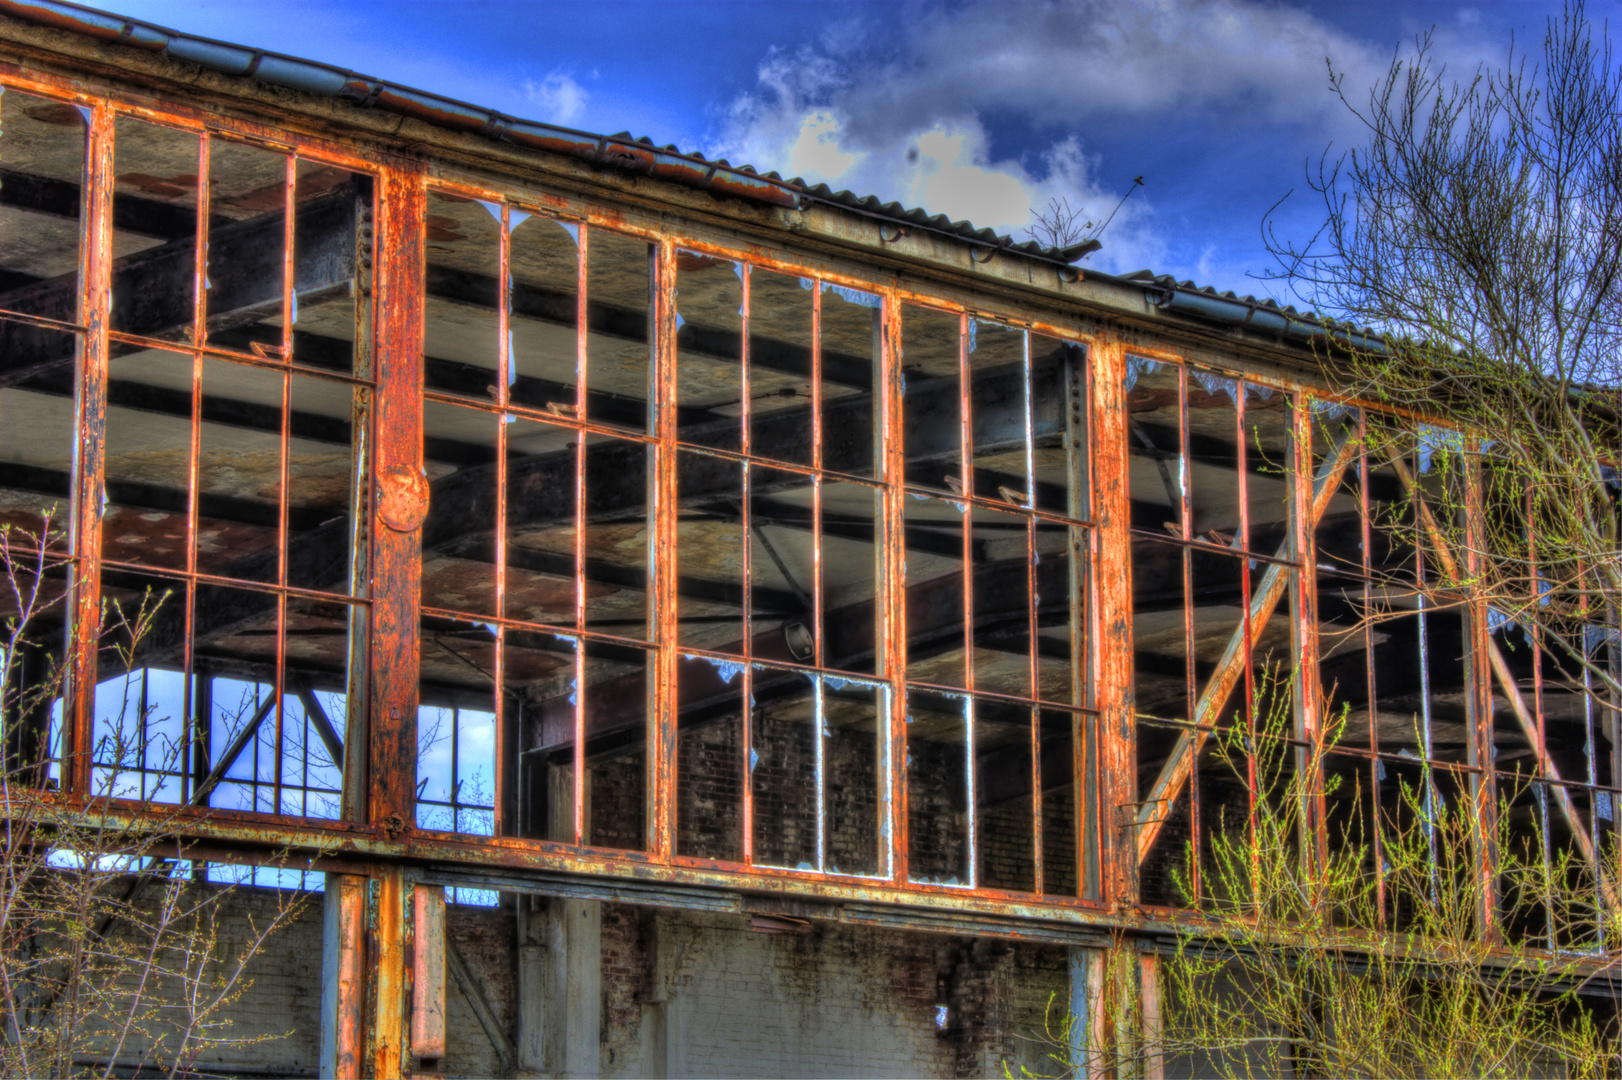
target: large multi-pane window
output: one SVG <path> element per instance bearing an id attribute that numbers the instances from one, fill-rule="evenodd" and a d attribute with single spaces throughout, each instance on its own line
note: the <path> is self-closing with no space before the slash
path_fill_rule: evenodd
<path id="1" fill-rule="evenodd" d="M 118 113 L 103 127 L 98 152 L 109 178 L 105 191 L 85 193 L 87 108 L 43 101 L 12 91 L 0 96 L 0 162 L 4 173 L 5 358 L 0 427 L 13 548 L 44 532 L 68 562 L 45 568 L 51 583 L 98 568 L 99 603 L 80 612 L 73 633 L 82 706 L 52 724 L 52 753 L 80 770 L 91 791 L 149 801 L 221 806 L 303 817 L 335 817 L 349 683 L 351 625 L 362 619 L 364 563 L 352 559 L 352 533 L 371 388 L 363 325 L 373 188 L 370 178 L 316 157 Z M 87 319 L 95 301 L 78 256 L 90 213 L 106 213 L 109 253 L 88 277 L 108 281 L 105 348 L 57 325 Z M 60 604 L 39 613 L 32 637 L 42 670 L 63 660 L 60 639 L 42 631 L 68 614 Z"/>
<path id="2" fill-rule="evenodd" d="M 1087 394 L 1085 352 L 1079 345 L 963 312 L 889 300 L 882 291 L 696 243 L 662 241 L 435 184 L 427 200 L 425 451 L 433 491 L 424 535 L 417 804 L 421 828 L 527 836 L 603 849 L 664 850 L 677 861 L 887 879 L 1079 896 L 1077 746 L 1086 741 Z"/>

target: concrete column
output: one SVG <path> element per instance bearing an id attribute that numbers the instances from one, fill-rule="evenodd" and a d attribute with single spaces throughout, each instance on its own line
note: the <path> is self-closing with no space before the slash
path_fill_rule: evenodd
<path id="1" fill-rule="evenodd" d="M 675 990 L 679 952 L 676 942 L 674 916 L 667 912 L 656 912 L 646 922 L 649 989 L 642 1015 L 642 1073 L 651 1079 L 685 1076 L 685 1049 L 679 1004 Z"/>
<path id="2" fill-rule="evenodd" d="M 1075 1076 L 1089 1080 L 1103 1075 L 1103 1049 L 1106 1033 L 1104 1014 L 1107 953 L 1100 949 L 1072 947 L 1069 954 L 1069 1054 Z"/>
<path id="3" fill-rule="evenodd" d="M 546 899 L 535 895 L 520 894 L 517 903 L 517 1027 L 516 1064 L 519 1074 L 540 1074 L 546 1069 L 544 1039 L 547 984 Z"/>
<path id="4" fill-rule="evenodd" d="M 519 1072 L 569 1078 L 596 1077 L 599 1073 L 601 1048 L 601 903 L 590 901 L 522 897 L 519 904 L 517 973 L 518 1007 L 517 1065 Z"/>

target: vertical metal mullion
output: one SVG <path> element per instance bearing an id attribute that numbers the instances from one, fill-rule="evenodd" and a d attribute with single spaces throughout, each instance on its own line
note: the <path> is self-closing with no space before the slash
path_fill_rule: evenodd
<path id="1" fill-rule="evenodd" d="M 1244 720 L 1246 731 L 1246 773 L 1248 808 L 1248 833 L 1253 875 L 1259 871 L 1260 850 L 1256 835 L 1259 789 L 1256 756 L 1259 749 L 1255 710 L 1254 643 L 1251 615 L 1252 586 L 1250 570 L 1250 537 L 1248 504 L 1247 443 L 1245 425 L 1246 384 L 1236 378 L 1232 383 L 1235 406 L 1236 477 L 1239 518 L 1237 537 L 1240 561 L 1243 662 L 1244 668 Z"/>
<path id="2" fill-rule="evenodd" d="M 575 692 L 573 708 L 573 766 L 571 776 L 572 842 L 579 845 L 587 842 L 585 763 L 585 715 L 587 694 L 584 666 L 584 639 L 578 635 L 585 630 L 586 618 L 586 440 L 584 431 L 577 429 L 574 463 L 574 624 L 576 631 L 572 659 Z M 591 228 L 581 224 L 576 230 L 577 246 L 576 352 L 576 417 L 586 417 L 589 376 L 588 359 L 589 248 Z"/>
<path id="3" fill-rule="evenodd" d="M 812 291 L 811 361 L 812 505 L 812 577 L 813 665 L 821 671 L 827 663 L 824 638 L 824 571 L 822 521 L 823 491 L 823 437 L 821 355 L 821 328 L 823 283 L 817 280 Z M 815 677 L 813 690 L 814 710 L 813 714 L 814 766 L 816 781 L 816 867 L 819 872 L 825 871 L 827 760 L 827 732 L 823 681 L 820 676 Z"/>
<path id="4" fill-rule="evenodd" d="M 1369 718 L 1369 738 L 1372 803 L 1371 811 L 1372 837 L 1375 866 L 1376 895 L 1378 903 L 1377 928 L 1384 929 L 1387 912 L 1387 881 L 1383 843 L 1381 780 L 1383 768 L 1379 738 L 1379 707 L 1373 649 L 1373 630 L 1370 619 L 1364 618 L 1361 628 Z M 1372 533 L 1369 487 L 1368 436 L 1366 414 L 1360 411 L 1357 419 L 1359 544 L 1363 611 L 1373 611 L 1373 575 L 1371 557 Z"/>
<path id="5" fill-rule="evenodd" d="M 1090 426 L 1090 403 L 1086 362 L 1078 348 L 1070 346 L 1065 367 L 1067 513 L 1073 521 L 1091 518 Z M 1091 572 L 1092 544 L 1089 530 L 1073 525 L 1067 529 L 1071 706 L 1092 707 L 1091 640 L 1088 631 L 1092 577 Z M 1088 808 L 1096 802 L 1096 778 L 1093 760 L 1095 744 L 1093 723 L 1087 713 L 1070 713 L 1072 748 L 1070 767 L 1077 897 L 1096 897 L 1098 889 L 1096 845 L 1087 841 L 1087 828 L 1094 821 Z"/>
<path id="6" fill-rule="evenodd" d="M 967 863 L 965 875 L 969 889 L 979 888 L 979 823 L 976 811 L 977 789 L 974 765 L 975 761 L 977 702 L 973 695 L 965 695 L 963 699 L 965 750 L 965 785 L 967 837 Z"/>
<path id="7" fill-rule="evenodd" d="M 368 811 L 367 789 L 370 765 L 371 721 L 370 639 L 371 609 L 366 603 L 351 603 L 347 615 L 348 642 L 345 693 L 344 753 L 339 766 L 339 816 L 346 821 L 364 821 Z M 351 390 L 351 515 L 348 590 L 353 598 L 364 600 L 370 598 L 374 523 L 373 513 L 376 392 L 370 385 Z M 355 197 L 353 324 L 354 329 L 353 374 L 359 379 L 374 381 L 374 224 L 375 210 L 373 185 L 363 185 Z"/>
<path id="8" fill-rule="evenodd" d="M 741 687 L 741 772 L 742 780 L 740 825 L 742 858 L 745 865 L 754 865 L 753 823 L 754 809 L 752 776 L 754 751 L 752 662 L 753 658 L 751 504 L 751 483 L 752 467 L 748 460 L 752 452 L 752 402 L 750 358 L 751 276 L 749 264 L 742 262 L 740 314 L 740 448 L 745 460 L 741 467 L 741 551 L 743 669 Z"/>
<path id="9" fill-rule="evenodd" d="M 966 835 L 969 865 L 966 876 L 971 888 L 978 887 L 979 836 L 974 773 L 975 755 L 975 724 L 974 695 L 977 689 L 976 666 L 973 541 L 975 511 L 972 504 L 965 504 L 964 525 L 962 532 L 961 598 L 964 646 L 963 684 L 966 691 L 964 708 Z M 966 496 L 974 495 L 974 462 L 972 372 L 969 350 L 972 331 L 972 316 L 964 312 L 959 315 L 958 349 L 959 353 L 959 425 L 960 477 Z"/>
<path id="10" fill-rule="evenodd" d="M 63 726 L 63 787 L 80 796 L 91 794 L 90 756 L 93 751 L 93 731 L 101 600 L 100 568 L 105 490 L 105 435 L 111 279 L 114 117 L 105 102 L 92 105 L 86 148 L 85 181 L 81 189 L 78 322 L 86 328 L 77 345 L 78 359 L 74 401 L 76 436 L 74 507 L 71 525 L 72 573 L 69 586 L 72 603 L 70 674 Z"/>
<path id="11" fill-rule="evenodd" d="M 199 529 L 201 418 L 203 394 L 203 362 L 200 350 L 206 339 L 205 297 L 210 200 L 211 141 L 206 129 L 198 135 L 198 192 L 194 226 L 193 303 L 191 334 L 191 396 L 188 429 L 185 611 L 182 666 L 184 690 L 182 720 L 191 735 L 184 741 L 190 752 L 190 775 L 183 787 L 183 800 L 190 801 L 192 780 L 202 781 L 210 768 L 206 717 L 199 717 L 193 690 L 195 655 L 195 611 L 197 592 L 197 536 Z"/>
<path id="12" fill-rule="evenodd" d="M 297 163 L 294 155 L 284 157 L 284 203 L 280 353 L 283 369 L 281 373 L 281 406 L 278 461 L 279 475 L 276 656 L 274 673 L 276 697 L 274 739 L 274 813 L 282 814 L 283 763 L 285 740 L 286 649 L 289 519 L 291 498 L 290 483 L 290 455 L 292 396 L 292 375 L 289 368 L 293 355 L 293 313 L 296 308 L 295 241 Z"/>
<path id="13" fill-rule="evenodd" d="M 1194 612 L 1194 585 L 1192 561 L 1193 513 L 1189 443 L 1188 368 L 1180 363 L 1177 367 L 1178 381 L 1178 457 L 1179 527 L 1182 535 L 1181 556 L 1182 571 L 1186 709 L 1190 724 L 1198 723 L 1198 706 L 1196 631 Z M 1188 775 L 1188 795 L 1190 806 L 1190 843 L 1194 856 L 1190 861 L 1190 883 L 1195 898 L 1200 895 L 1199 874 L 1201 859 L 1199 767 L 1197 758 L 1191 762 Z"/>
<path id="14" fill-rule="evenodd" d="M 1041 698 L 1038 657 L 1039 643 L 1037 560 L 1035 516 L 1026 515 L 1027 688 L 1031 702 L 1027 740 L 1030 754 L 1031 796 L 1031 824 L 1033 840 L 1033 891 L 1040 893 L 1042 889 L 1043 851 L 1040 707 L 1036 704 Z M 1031 332 L 1025 329 L 1022 333 L 1022 370 L 1026 483 L 1026 509 L 1036 509 L 1036 477 L 1034 465 L 1034 427 L 1032 397 Z"/>
<path id="15" fill-rule="evenodd" d="M 882 554 L 882 573 L 879 580 L 881 620 L 879 668 L 888 684 L 888 736 L 885 747 L 887 814 L 883 832 L 890 840 L 889 867 L 892 881 L 904 885 L 909 875 L 906 704 L 905 682 L 906 644 L 904 509 L 905 450 L 903 445 L 902 352 L 901 302 L 893 292 L 884 296 L 880 362 L 877 371 L 878 426 L 875 435 L 875 458 L 882 487 L 883 515 L 876 532 Z"/>
<path id="16" fill-rule="evenodd" d="M 1607 660 L 1608 672 L 1614 683 L 1622 683 L 1622 613 L 1614 602 L 1605 605 L 1606 635 L 1610 642 Z M 1612 738 L 1611 784 L 1613 817 L 1615 824 L 1622 825 L 1622 808 L 1617 807 L 1615 791 L 1622 787 L 1622 737 Z M 1608 693 L 1610 728 L 1613 732 L 1622 732 L 1622 703 L 1614 693 Z M 1617 851 L 1616 880 L 1622 881 L 1622 843 L 1617 843 Z"/>
<path id="17" fill-rule="evenodd" d="M 1536 719 L 1538 742 L 1543 749 L 1548 746 L 1545 723 L 1542 627 L 1534 616 L 1526 620 L 1524 628 L 1529 639 L 1533 677 L 1533 711 Z M 1528 485 L 1523 506 L 1526 526 L 1528 573 L 1532 588 L 1534 605 L 1538 602 L 1541 576 L 1537 546 L 1537 532 L 1532 491 Z M 1600 851 L 1595 810 L 1599 796 L 1593 787 L 1596 781 L 1594 756 L 1595 746 L 1591 725 L 1585 724 L 1584 754 L 1586 783 L 1590 786 L 1589 831 L 1591 847 L 1596 854 Z M 1543 836 L 1543 863 L 1545 874 L 1549 873 L 1551 859 L 1546 800 L 1540 800 Z M 1603 894 L 1596 879 L 1595 910 L 1596 921 L 1602 932 L 1605 914 Z M 1597 858 L 1595 867 L 1596 877 L 1604 871 Z M 1549 948 L 1554 949 L 1551 922 Z"/>
<path id="18" fill-rule="evenodd" d="M 650 416 L 655 426 L 653 492 L 648 569 L 649 590 L 648 610 L 656 647 L 656 678 L 650 681 L 647 742 L 648 852 L 655 861 L 667 862 L 673 854 L 677 679 L 675 579 L 677 487 L 678 477 L 675 449 L 677 430 L 675 371 L 675 264 L 673 240 L 666 236 L 659 241 L 652 269 L 654 276 L 655 346 L 650 357 Z"/>
<path id="19" fill-rule="evenodd" d="M 494 525 L 496 638 L 492 668 L 493 696 L 494 789 L 492 831 L 497 837 L 506 833 L 510 824 L 506 819 L 508 762 L 513 753 L 506 725 L 505 659 L 508 532 L 507 456 L 510 397 L 516 361 L 512 353 L 510 334 L 511 273 L 510 266 L 511 208 L 503 202 L 499 220 L 497 334 L 498 361 L 497 400 L 500 412 L 496 426 L 496 483 Z M 453 712 L 452 803 L 459 803 L 457 762 L 460 731 L 459 712 Z M 459 831 L 459 809 L 452 805 L 453 831 Z"/>
<path id="20" fill-rule="evenodd" d="M 1418 480 L 1421 471 L 1417 467 L 1412 471 L 1415 479 L 1411 496 L 1414 503 L 1415 521 L 1414 533 L 1416 597 L 1418 609 L 1417 622 L 1421 692 L 1421 732 L 1424 767 L 1425 790 L 1423 799 L 1428 861 L 1433 893 L 1438 889 L 1437 841 L 1435 829 L 1435 810 L 1436 790 L 1433 763 L 1430 681 L 1428 640 L 1425 553 L 1423 537 L 1420 530 L 1422 493 Z"/>
<path id="21" fill-rule="evenodd" d="M 959 382 L 958 393 L 960 473 L 959 478 L 964 493 L 971 497 L 975 494 L 973 421 L 972 372 L 968 349 L 970 317 L 965 313 L 959 315 Z M 973 539 L 975 509 L 971 503 L 965 503 L 962 536 L 962 604 L 964 651 L 964 687 L 972 695 L 976 688 L 976 662 L 974 632 Z"/>
<path id="22" fill-rule="evenodd" d="M 460 706 L 452 708 L 451 723 L 451 761 L 449 795 L 451 818 L 450 832 L 460 832 L 460 823 L 459 812 L 461 804 L 460 795 L 460 762 L 459 757 L 460 735 Z"/>
<path id="23" fill-rule="evenodd" d="M 136 768 L 140 783 L 140 797 L 143 801 L 149 798 L 147 783 L 149 762 L 147 754 L 149 710 L 147 669 L 142 667 L 126 676 L 126 695 L 127 693 L 127 680 L 138 673 L 140 680 L 140 688 L 137 709 L 137 759 Z M 121 765 L 121 761 L 113 764 Z"/>

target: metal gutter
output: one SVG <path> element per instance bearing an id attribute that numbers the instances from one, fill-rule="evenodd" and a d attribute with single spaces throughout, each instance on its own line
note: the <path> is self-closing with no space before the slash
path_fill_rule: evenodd
<path id="1" fill-rule="evenodd" d="M 1240 297 L 1231 292 L 1219 293 L 1213 288 L 1196 286 L 1193 282 L 1178 283 L 1170 275 L 1155 276 L 1146 270 L 1113 280 L 1145 288 L 1146 299 L 1162 310 L 1181 312 L 1217 322 L 1244 327 L 1294 340 L 1327 340 L 1349 347 L 1379 352 L 1388 350 L 1384 340 L 1369 330 L 1341 323 L 1312 312 L 1302 313 L 1271 300 L 1261 300 L 1251 296 Z"/>
<path id="2" fill-rule="evenodd" d="M 720 194 L 752 199 L 792 210 L 818 203 L 905 229 L 939 234 L 978 248 L 977 263 L 1004 252 L 1058 267 L 1068 281 L 1080 274 L 1072 264 L 1100 247 L 1096 239 L 1061 249 L 1024 242 L 960 221 L 854 194 L 729 164 L 622 134 L 600 135 L 524 119 L 319 62 L 200 37 L 60 0 L 0 0 L 0 15 L 154 53 L 226 74 L 317 96 L 340 99 L 362 108 L 374 108 L 534 150 L 561 155 Z"/>

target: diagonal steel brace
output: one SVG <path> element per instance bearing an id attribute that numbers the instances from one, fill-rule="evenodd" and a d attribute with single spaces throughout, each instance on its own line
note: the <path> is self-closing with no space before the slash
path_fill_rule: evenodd
<path id="1" fill-rule="evenodd" d="M 1254 647 L 1289 583 L 1288 567 L 1275 563 L 1268 566 L 1251 600 L 1249 618 L 1237 628 L 1196 704 L 1192 729 L 1183 731 L 1137 815 L 1137 857 L 1140 864 L 1146 858 L 1171 811 L 1172 803 L 1191 773 L 1209 735 L 1214 714 L 1223 706 L 1241 675 L 1250 649 Z M 1311 527 L 1316 528 L 1359 448 L 1351 427 L 1339 434 L 1328 458 L 1320 466 L 1315 477 L 1311 510 Z M 1288 542 L 1278 550 L 1278 559 L 1289 558 Z"/>

